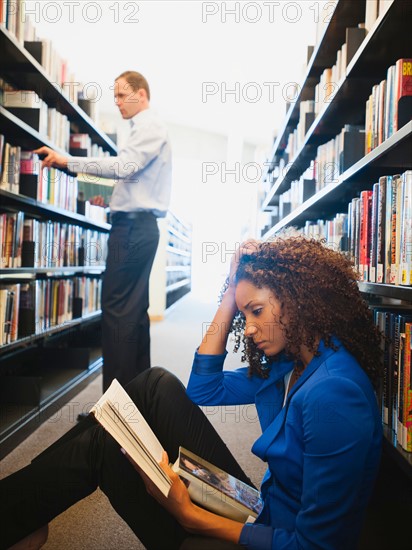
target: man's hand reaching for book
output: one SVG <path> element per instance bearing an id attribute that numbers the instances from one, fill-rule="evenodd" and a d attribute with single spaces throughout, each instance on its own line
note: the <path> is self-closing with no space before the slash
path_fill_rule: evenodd
<path id="1" fill-rule="evenodd" d="M 37 154 L 42 158 L 42 167 L 53 167 L 61 169 L 67 169 L 68 158 L 54 151 L 50 147 L 43 146 L 33 152 Z"/>

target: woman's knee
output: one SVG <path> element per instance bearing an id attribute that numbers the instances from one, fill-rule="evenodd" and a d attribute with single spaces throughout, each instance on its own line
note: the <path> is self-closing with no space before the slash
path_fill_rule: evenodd
<path id="1" fill-rule="evenodd" d="M 170 396 L 172 391 L 174 396 L 178 392 L 185 393 L 185 388 L 181 381 L 172 373 L 163 367 L 155 366 L 144 371 L 138 375 L 130 382 L 126 386 L 126 390 L 132 399 L 141 395 L 154 397 L 158 395 L 163 396 L 163 395 Z"/>

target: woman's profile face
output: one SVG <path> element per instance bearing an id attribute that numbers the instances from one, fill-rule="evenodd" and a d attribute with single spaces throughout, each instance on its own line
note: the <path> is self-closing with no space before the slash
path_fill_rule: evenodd
<path id="1" fill-rule="evenodd" d="M 286 344 L 283 327 L 280 321 L 282 315 L 281 304 L 268 287 L 259 288 L 248 281 L 242 280 L 237 284 L 236 291 L 236 302 L 239 310 L 244 314 L 246 321 L 245 336 L 252 338 L 257 347 L 265 353 L 268 357 L 276 355 L 284 349 Z M 282 319 L 285 322 L 284 316 Z"/>

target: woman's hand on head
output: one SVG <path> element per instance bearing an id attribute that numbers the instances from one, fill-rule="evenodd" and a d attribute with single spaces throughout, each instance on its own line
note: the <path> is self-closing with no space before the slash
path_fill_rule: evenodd
<path id="1" fill-rule="evenodd" d="M 235 284 L 235 277 L 238 266 L 240 260 L 243 255 L 249 255 L 255 252 L 260 242 L 254 239 L 247 239 L 240 244 L 237 248 L 231 259 L 229 277 L 229 287 L 234 288 Z"/>

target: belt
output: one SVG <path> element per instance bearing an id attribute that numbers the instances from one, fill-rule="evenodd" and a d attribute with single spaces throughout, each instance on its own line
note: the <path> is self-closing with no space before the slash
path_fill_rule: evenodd
<path id="1" fill-rule="evenodd" d="M 154 213 L 149 210 L 145 211 L 141 210 L 143 211 L 121 212 L 117 211 L 110 214 L 110 219 L 111 223 L 116 222 L 123 220 L 135 220 L 140 218 L 155 217 Z"/>

